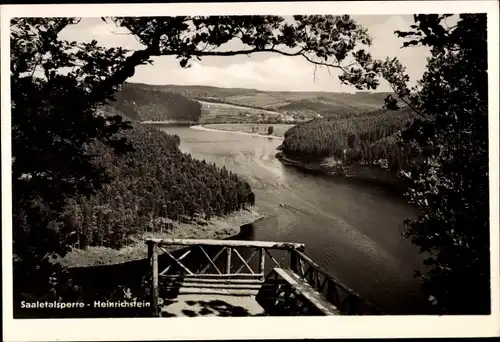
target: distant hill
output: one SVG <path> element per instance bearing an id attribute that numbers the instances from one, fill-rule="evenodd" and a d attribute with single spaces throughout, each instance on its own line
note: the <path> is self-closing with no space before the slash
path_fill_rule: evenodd
<path id="1" fill-rule="evenodd" d="M 143 121 L 186 121 L 205 122 L 250 121 L 266 116 L 272 118 L 282 114 L 304 119 L 316 117 L 318 114 L 324 117 L 334 117 L 341 116 L 351 113 L 358 113 L 377 110 L 383 106 L 384 98 L 390 93 L 380 93 L 360 92 L 354 93 L 310 92 L 267 91 L 239 88 L 222 88 L 209 86 L 187 85 L 151 85 L 135 83 L 126 83 L 123 88 L 116 96 L 116 101 L 108 105 L 107 112 L 120 113 L 134 120 Z"/>
<path id="2" fill-rule="evenodd" d="M 115 101 L 110 103 L 105 110 L 114 113 L 119 113 L 133 120 L 142 121 L 164 121 L 168 120 L 179 121 L 189 121 L 198 122 L 201 115 L 201 104 L 198 102 L 185 97 L 177 93 L 167 91 L 151 86 L 140 84 L 128 83 L 123 86 L 122 90 L 115 95 Z"/>
<path id="3" fill-rule="evenodd" d="M 377 110 L 381 108 L 384 103 L 384 98 L 391 93 L 378 93 L 360 92 L 352 94 L 348 93 L 305 92 L 280 92 L 273 95 L 288 102 L 288 103 L 277 108 L 278 111 L 296 112 L 307 111 L 313 111 L 325 117 L 336 116 L 342 113 L 356 113 Z"/>

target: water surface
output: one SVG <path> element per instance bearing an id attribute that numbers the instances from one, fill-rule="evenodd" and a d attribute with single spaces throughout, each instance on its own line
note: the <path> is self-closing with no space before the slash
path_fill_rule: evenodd
<path id="1" fill-rule="evenodd" d="M 281 164 L 274 156 L 281 140 L 235 133 L 206 131 L 183 127 L 166 127 L 162 129 L 171 134 L 177 134 L 181 139 L 181 150 L 197 158 L 225 166 L 247 180 L 255 193 L 257 206 L 265 218 L 254 223 L 247 237 L 256 240 L 299 242 L 306 244 L 306 254 L 344 283 L 385 311 L 397 314 L 412 314 L 421 313 L 425 301 L 420 292 L 420 283 L 413 278 L 414 271 L 422 268 L 422 257 L 410 241 L 402 239 L 403 219 L 415 215 L 415 211 L 402 199 L 389 194 L 379 187 L 356 184 L 348 180 L 308 174 Z"/>

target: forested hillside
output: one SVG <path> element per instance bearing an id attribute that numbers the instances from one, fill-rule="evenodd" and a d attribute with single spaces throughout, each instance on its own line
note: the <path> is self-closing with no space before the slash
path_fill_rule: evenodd
<path id="1" fill-rule="evenodd" d="M 354 113 L 333 117 L 313 120 L 296 126 L 287 131 L 283 142 L 280 148 L 286 156 L 296 158 L 308 162 L 318 162 L 330 156 L 344 163 L 382 164 L 385 169 L 398 170 L 408 162 L 409 151 L 401 148 L 396 143 L 395 135 L 412 119 L 411 110 L 405 107 L 396 111 L 381 110 L 365 113 Z"/>
<path id="2" fill-rule="evenodd" d="M 115 96 L 116 101 L 110 103 L 108 110 L 114 113 L 119 113 L 131 119 L 141 121 L 188 121 L 197 122 L 201 115 L 201 105 L 196 101 L 187 98 L 178 93 L 163 91 L 157 87 L 131 83 L 126 83 L 121 90 Z"/>
<path id="3" fill-rule="evenodd" d="M 202 220 L 231 213 L 254 203 L 254 195 L 249 185 L 232 172 L 208 163 L 194 159 L 188 154 L 181 153 L 178 147 L 180 143 L 179 137 L 166 134 L 155 128 L 134 123 L 132 130 L 123 133 L 135 150 L 119 157 L 101 143 L 96 143 L 88 148 L 96 154 L 95 163 L 106 168 L 113 180 L 95 195 L 89 197 L 79 196 L 69 199 L 65 211 L 65 233 L 74 237 L 72 241 L 81 247 L 92 245 L 99 245 L 117 248 L 123 246 L 132 235 L 143 233 L 147 228 L 168 229 L 167 221 L 172 220 L 186 222 Z"/>

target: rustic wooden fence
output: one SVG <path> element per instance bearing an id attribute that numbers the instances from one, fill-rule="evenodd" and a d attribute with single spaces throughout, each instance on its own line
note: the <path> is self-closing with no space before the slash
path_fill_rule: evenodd
<path id="1" fill-rule="evenodd" d="M 217 282 L 223 284 L 251 279 L 259 284 L 263 284 L 270 275 L 275 268 L 292 270 L 298 279 L 303 280 L 328 301 L 340 310 L 341 314 L 353 315 L 364 314 L 381 314 L 374 306 L 363 300 L 353 291 L 338 281 L 303 253 L 306 245 L 298 243 L 257 241 L 221 240 L 171 239 L 157 239 L 151 238 L 146 240 L 151 269 L 151 289 L 153 316 L 159 316 L 159 291 L 160 279 L 164 278 L 173 279 L 177 277 L 184 279 L 203 279 L 212 283 Z M 159 255 L 167 259 L 166 267 L 159 267 Z"/>
<path id="2" fill-rule="evenodd" d="M 313 289 L 327 299 L 331 303 L 344 315 L 379 315 L 383 313 L 379 309 L 369 302 L 361 298 L 360 295 L 336 279 L 320 266 L 301 251 L 295 249 L 291 254 L 290 269 L 302 279 L 306 281 Z"/>

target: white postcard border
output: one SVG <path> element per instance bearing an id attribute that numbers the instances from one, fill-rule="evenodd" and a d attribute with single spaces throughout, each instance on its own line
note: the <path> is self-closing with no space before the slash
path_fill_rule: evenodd
<path id="1" fill-rule="evenodd" d="M 2 206 L 3 308 L 4 340 L 9 341 L 100 340 L 199 339 L 245 339 L 378 337 L 486 337 L 500 335 L 499 298 L 499 196 L 499 137 L 498 102 L 499 28 L 498 3 L 494 1 L 439 1 L 349 2 L 244 3 L 153 4 L 105 5 L 1 5 L 1 40 L 2 44 L 1 75 L 2 88 L 1 97 L 2 111 L 1 122 L 2 144 Z M 426 13 L 488 13 L 488 25 L 490 156 L 490 209 L 492 312 L 490 316 L 392 316 L 370 317 L 315 317 L 187 318 L 75 319 L 12 319 L 12 260 L 11 181 L 9 62 L 9 18 L 17 16 L 71 16 L 90 17 L 115 15 L 132 16 L 203 14 L 207 15 L 226 14 L 335 14 L 378 15 Z"/>

